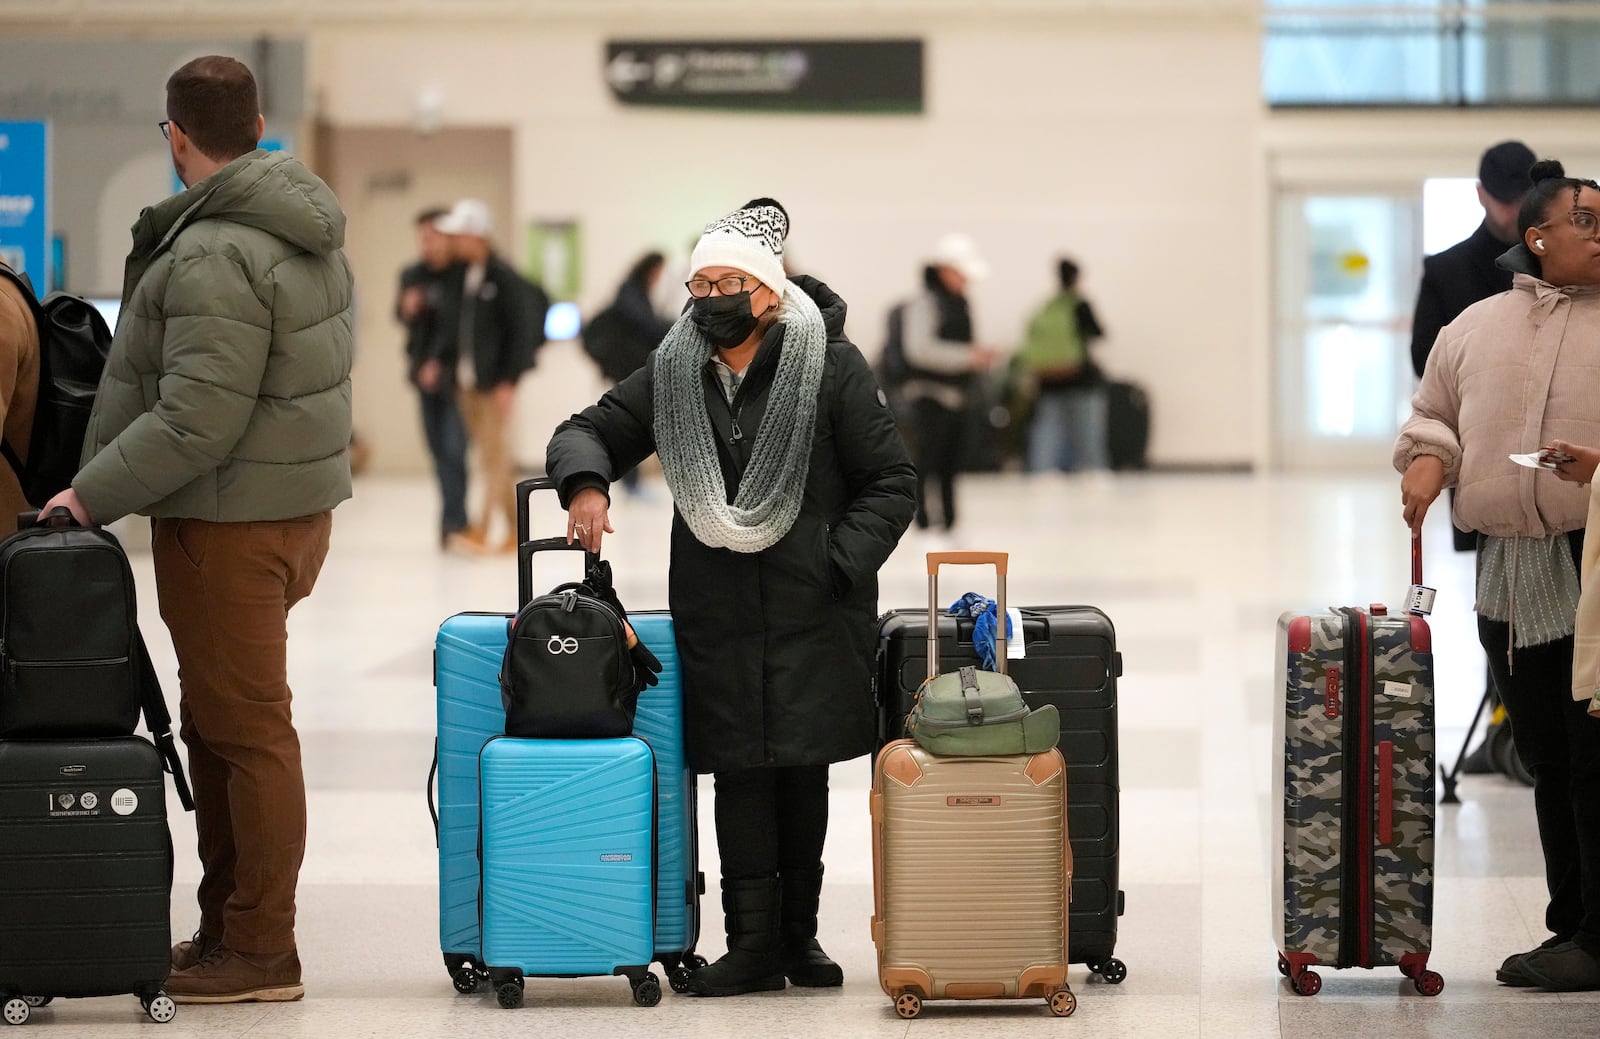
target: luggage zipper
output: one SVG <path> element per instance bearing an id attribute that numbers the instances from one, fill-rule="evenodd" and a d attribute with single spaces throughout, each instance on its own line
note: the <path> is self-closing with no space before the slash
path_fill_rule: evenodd
<path id="1" fill-rule="evenodd" d="M 4 657 L 7 671 L 14 677 L 18 668 L 41 669 L 57 669 L 83 667 L 109 666 L 127 664 L 131 658 L 125 656 L 116 658 L 34 661 L 19 660 L 13 657 Z M 4 656 L 2 647 L 0 647 L 0 656 Z"/>
<path id="2" fill-rule="evenodd" d="M 1359 855 L 1359 818 L 1355 807 L 1360 804 L 1358 759 L 1360 683 L 1356 623 L 1351 610 L 1343 608 L 1338 611 L 1343 621 L 1342 682 L 1345 688 L 1340 730 L 1342 770 L 1340 778 L 1341 812 L 1339 887 L 1338 951 L 1336 967 L 1342 968 L 1355 965 L 1359 958 L 1357 934 L 1360 928 L 1358 899 L 1353 896 L 1359 885 L 1357 862 Z"/>
<path id="3" fill-rule="evenodd" d="M 1359 966 L 1369 968 L 1373 966 L 1372 946 L 1374 930 L 1375 838 L 1375 802 L 1373 729 L 1374 663 L 1371 648 L 1371 620 L 1365 611 L 1353 611 L 1359 634 L 1360 692 L 1356 714 L 1359 728 L 1359 790 L 1361 813 L 1358 834 L 1360 842 L 1359 869 Z"/>

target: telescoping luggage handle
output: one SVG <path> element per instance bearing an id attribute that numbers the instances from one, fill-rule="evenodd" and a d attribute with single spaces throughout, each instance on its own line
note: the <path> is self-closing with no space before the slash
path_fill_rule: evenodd
<path id="1" fill-rule="evenodd" d="M 534 540 L 530 539 L 530 499 L 533 492 L 556 489 L 554 481 L 547 477 L 537 477 L 518 482 L 516 489 L 517 500 L 518 546 L 518 609 L 526 606 L 534 597 L 531 561 L 535 554 L 554 551 L 574 551 L 585 552 L 584 573 L 586 576 L 601 557 L 597 554 L 588 552 L 579 542 L 567 543 L 564 536 Z"/>
<path id="2" fill-rule="evenodd" d="M 1423 581 L 1421 536 L 1419 531 L 1413 531 L 1411 539 L 1411 585 L 1407 596 L 1406 609 L 1409 613 L 1419 616 L 1427 616 L 1432 613 L 1436 597 L 1436 590 L 1424 585 Z"/>
<path id="3" fill-rule="evenodd" d="M 938 649 L 938 620 L 939 616 L 938 573 L 941 566 L 952 565 L 993 566 L 996 571 L 997 593 L 996 597 L 997 611 L 995 660 L 997 671 L 1004 675 L 1007 669 L 1006 583 L 1008 568 L 1008 553 L 969 551 L 928 552 L 927 563 L 929 598 L 928 639 L 928 679 L 939 676 Z"/>

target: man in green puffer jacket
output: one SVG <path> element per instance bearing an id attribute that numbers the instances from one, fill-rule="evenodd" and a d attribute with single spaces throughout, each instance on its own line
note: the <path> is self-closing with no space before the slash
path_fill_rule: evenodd
<path id="1" fill-rule="evenodd" d="M 210 1003 L 299 999 L 304 994 L 294 935 L 295 891 L 305 843 L 305 791 L 286 675 L 286 612 L 311 591 L 328 550 L 332 508 L 350 496 L 352 276 L 342 251 L 346 218 L 330 189 L 293 157 L 257 150 L 263 127 L 255 81 L 247 67 L 231 58 L 196 58 L 167 81 L 167 133 L 175 167 L 187 190 L 144 211 L 134 226 L 119 325 L 90 419 L 81 468 L 71 487 L 46 505 L 69 507 L 81 523 L 107 523 L 132 513 L 154 517 L 154 564 L 161 610 L 181 667 L 181 734 L 189 752 L 201 865 L 199 929 L 192 940 L 175 945 L 167 991 L 176 1001 Z"/>

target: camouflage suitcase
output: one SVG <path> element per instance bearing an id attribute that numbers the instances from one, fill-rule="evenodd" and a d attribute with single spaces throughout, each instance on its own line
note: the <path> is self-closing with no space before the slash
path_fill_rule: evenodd
<path id="1" fill-rule="evenodd" d="M 1321 989 L 1321 978 L 1311 967 L 1399 967 L 1423 996 L 1442 991 L 1443 978 L 1426 967 L 1431 950 L 1435 797 L 1434 686 L 1430 628 L 1422 615 L 1429 590 L 1421 588 L 1420 553 L 1413 547 L 1414 584 L 1410 614 L 1390 616 L 1385 606 L 1282 615 L 1278 622 L 1277 659 L 1285 669 L 1275 731 L 1285 756 L 1274 777 L 1274 791 L 1284 808 L 1276 820 L 1274 897 L 1284 900 L 1275 930 L 1279 968 L 1297 994 L 1309 996 Z"/>

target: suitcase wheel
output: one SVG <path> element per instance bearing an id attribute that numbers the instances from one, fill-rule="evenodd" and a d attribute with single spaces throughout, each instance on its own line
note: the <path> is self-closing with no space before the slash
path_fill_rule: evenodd
<path id="1" fill-rule="evenodd" d="M 668 981 L 671 988 L 674 992 L 682 994 L 688 992 L 689 981 L 693 973 L 688 967 L 680 966 L 671 970 L 668 974 Z"/>
<path id="2" fill-rule="evenodd" d="M 451 972 L 452 983 L 456 991 L 463 994 L 471 994 L 477 991 L 481 979 L 478 971 L 470 966 L 462 966 Z"/>
<path id="3" fill-rule="evenodd" d="M 638 983 L 633 986 L 633 997 L 636 1004 L 642 1007 L 652 1007 L 657 1005 L 661 1002 L 662 994 L 659 978 L 652 972 L 647 972 Z"/>
<path id="4" fill-rule="evenodd" d="M 24 998 L 18 997 L 13 997 L 6 1000 L 3 1010 L 3 1016 L 8 1025 L 22 1025 L 28 1021 L 30 1014 L 30 1006 Z"/>
<path id="5" fill-rule="evenodd" d="M 1095 968 L 1096 972 L 1109 984 L 1120 984 L 1127 978 L 1127 968 L 1124 962 L 1115 957 L 1111 957 Z"/>
<path id="6" fill-rule="evenodd" d="M 496 998 L 500 1007 L 507 1010 L 516 1009 L 522 1005 L 524 996 L 524 985 L 515 981 L 507 981 L 499 985 L 496 989 Z"/>
<path id="7" fill-rule="evenodd" d="M 916 1017 L 920 1014 L 922 1007 L 922 1000 L 916 993 L 906 992 L 898 996 L 895 1001 L 895 1010 L 902 1019 L 911 1019 Z"/>
<path id="8" fill-rule="evenodd" d="M 155 1022 L 164 1024 L 171 1021 L 175 1018 L 177 1011 L 175 1002 L 163 992 L 150 999 L 141 999 L 141 1004 L 148 1016 Z"/>
<path id="9" fill-rule="evenodd" d="M 1286 958 L 1281 954 L 1279 954 L 1277 963 L 1279 974 L 1285 977 L 1290 977 L 1290 967 Z"/>
<path id="10" fill-rule="evenodd" d="M 23 996 L 24 1001 L 32 1008 L 41 1008 L 50 1004 L 53 1000 L 54 996 Z"/>
<path id="11" fill-rule="evenodd" d="M 1444 985 L 1443 977 L 1433 970 L 1426 970 L 1412 982 L 1418 994 L 1429 997 L 1436 996 L 1442 992 Z"/>
<path id="12" fill-rule="evenodd" d="M 1297 977 L 1291 977 L 1291 984 L 1294 991 L 1300 996 L 1314 996 L 1322 989 L 1322 980 L 1319 974 L 1314 971 L 1306 970 Z"/>
<path id="13" fill-rule="evenodd" d="M 1077 1010 L 1077 1000 L 1074 994 L 1067 988 L 1063 988 L 1052 994 L 1047 1000 L 1049 1008 L 1052 1014 L 1058 1017 L 1069 1017 Z"/>

